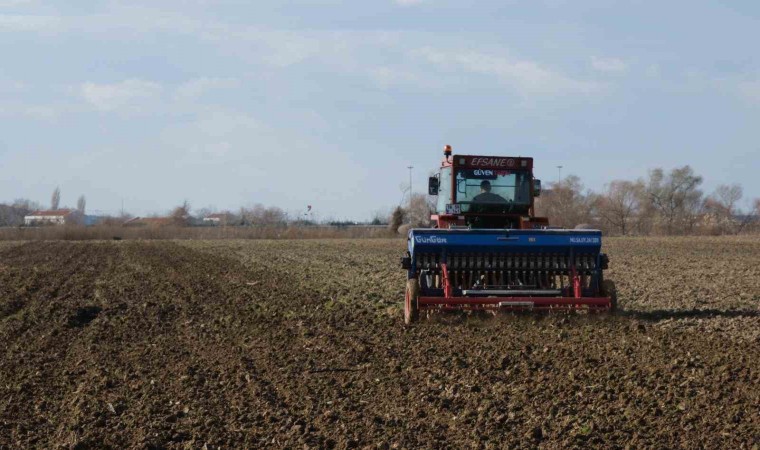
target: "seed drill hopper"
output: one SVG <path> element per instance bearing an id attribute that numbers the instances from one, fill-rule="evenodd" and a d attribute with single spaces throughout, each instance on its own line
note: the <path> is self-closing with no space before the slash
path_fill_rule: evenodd
<path id="1" fill-rule="evenodd" d="M 408 273 L 405 303 L 405 320 L 407 324 L 418 319 L 420 312 L 447 310 L 573 310 L 608 311 L 617 307 L 614 283 L 603 278 L 603 270 L 607 268 L 608 258 L 601 251 L 601 232 L 597 230 L 572 230 L 550 227 L 548 219 L 534 216 L 534 201 L 541 193 L 541 182 L 533 177 L 533 158 L 452 155 L 451 147 L 446 146 L 439 174 L 429 179 L 429 194 L 437 196 L 436 214 L 432 216 L 434 228 L 410 229 L 408 236 L 408 252 L 402 259 L 402 266 Z"/>

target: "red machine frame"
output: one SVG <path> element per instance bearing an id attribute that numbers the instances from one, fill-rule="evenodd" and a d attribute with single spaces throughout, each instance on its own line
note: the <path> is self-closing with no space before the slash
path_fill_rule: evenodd
<path id="1" fill-rule="evenodd" d="M 585 308 L 591 310 L 607 310 L 611 308 L 612 302 L 611 297 L 582 297 L 582 287 L 584 283 L 584 276 L 576 273 L 573 267 L 572 276 L 573 285 L 569 296 L 555 297 L 518 297 L 514 296 L 506 297 L 491 296 L 487 297 L 454 297 L 454 290 L 450 282 L 447 265 L 442 262 L 441 267 L 444 297 L 417 297 L 418 310 L 487 310 L 491 309 L 504 310 L 515 309 L 519 310 L 532 309 L 574 309 Z"/>

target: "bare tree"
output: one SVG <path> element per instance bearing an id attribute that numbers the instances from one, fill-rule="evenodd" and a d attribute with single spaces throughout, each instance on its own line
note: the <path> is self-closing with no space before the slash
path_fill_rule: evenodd
<path id="1" fill-rule="evenodd" d="M 407 215 L 411 228 L 425 227 L 429 227 L 431 223 L 431 215 L 434 211 L 434 206 L 428 196 L 424 194 L 413 194 L 410 203 L 409 210 Z"/>
<path id="2" fill-rule="evenodd" d="M 564 178 L 561 183 L 551 183 L 538 199 L 536 207 L 537 215 L 548 217 L 551 224 L 567 228 L 572 228 L 581 224 L 588 224 L 593 222 L 591 196 L 583 193 L 583 185 L 578 177 L 573 174 Z"/>
<path id="3" fill-rule="evenodd" d="M 86 203 L 86 199 L 84 195 L 82 195 L 78 198 L 77 205 L 77 210 L 80 214 L 84 215 L 85 213 Z"/>
<path id="4" fill-rule="evenodd" d="M 58 210 L 60 205 L 61 192 L 59 187 L 55 187 L 57 188 L 53 191 L 51 198 L 51 209 L 54 210 Z"/>
<path id="5" fill-rule="evenodd" d="M 641 193 L 644 188 L 644 184 L 641 180 L 634 182 L 621 180 L 617 180 L 610 183 L 607 187 L 606 192 L 595 197 L 594 206 L 601 219 L 607 224 L 623 235 L 627 235 L 630 231 L 630 223 L 638 213 L 640 208 Z"/>
<path id="6" fill-rule="evenodd" d="M 388 225 L 389 222 L 388 217 L 391 215 L 387 211 L 379 210 L 374 213 L 370 222 L 371 225 Z"/>
<path id="7" fill-rule="evenodd" d="M 234 222 L 238 225 L 243 226 L 247 226 L 251 225 L 252 222 L 247 209 L 243 207 L 241 207 L 238 213 L 235 217 Z"/>
<path id="8" fill-rule="evenodd" d="M 186 199 L 182 204 L 174 208 L 171 213 L 170 217 L 175 225 L 182 226 L 188 225 L 191 217 L 190 215 L 191 207 L 188 201 Z"/>
<path id="9" fill-rule="evenodd" d="M 702 194 L 698 187 L 702 182 L 702 177 L 695 174 L 689 165 L 674 169 L 666 176 L 661 168 L 650 171 L 647 187 L 648 198 L 651 203 L 651 207 L 656 211 L 658 216 L 664 224 L 666 233 L 671 235 L 675 232 L 678 225 L 683 225 L 687 231 L 692 231 L 694 226 L 703 207 Z"/>
<path id="10" fill-rule="evenodd" d="M 749 212 L 747 220 L 747 225 L 746 223 L 748 229 L 756 231 L 760 231 L 760 198 L 755 198 L 752 206 L 752 210 Z"/>
<path id="11" fill-rule="evenodd" d="M 717 187 L 712 196 L 712 198 L 718 202 L 725 210 L 729 215 L 733 215 L 736 211 L 735 211 L 737 203 L 740 201 L 743 195 L 743 190 L 741 186 L 737 184 L 733 184 L 731 185 L 721 185 Z"/>
<path id="12" fill-rule="evenodd" d="M 44 207 L 40 203 L 27 199 L 19 198 L 15 199 L 12 206 L 19 209 L 25 210 L 29 212 L 36 210 L 42 209 Z"/>
<path id="13" fill-rule="evenodd" d="M 261 204 L 257 204 L 250 208 L 241 208 L 238 219 L 242 225 L 265 225 L 269 226 L 274 225 L 284 225 L 288 223 L 288 215 L 285 211 L 278 207 L 267 207 Z"/>
<path id="14" fill-rule="evenodd" d="M 389 219 L 389 223 L 388 227 L 393 233 L 398 232 L 399 229 L 404 222 L 406 214 L 406 212 L 400 205 L 393 210 Z"/>
<path id="15" fill-rule="evenodd" d="M 755 198 L 753 201 L 748 203 L 748 208 L 745 212 L 737 208 L 734 222 L 734 232 L 738 234 L 745 232 L 760 232 L 760 198 Z"/>
<path id="16" fill-rule="evenodd" d="M 714 233 L 739 233 L 746 224 L 743 220 L 737 220 L 736 216 L 739 212 L 736 206 L 743 195 L 743 191 L 741 186 L 737 184 L 731 185 L 720 185 L 715 190 L 705 201 L 705 208 L 710 225 L 712 225 Z"/>
<path id="17" fill-rule="evenodd" d="M 0 226 L 18 226 L 24 224 L 24 217 L 34 210 L 40 209 L 39 205 L 28 200 L 22 199 L 17 199 L 10 205 L 0 204 Z"/>
<path id="18" fill-rule="evenodd" d="M 266 207 L 260 204 L 253 207 L 253 214 L 254 222 L 263 225 L 282 225 L 287 223 L 287 214 L 280 207 Z"/>
<path id="19" fill-rule="evenodd" d="M 197 219 L 202 220 L 212 214 L 216 213 L 216 209 L 212 207 L 206 207 L 204 208 L 196 209 L 194 215 Z"/>
<path id="20" fill-rule="evenodd" d="M 705 201 L 701 191 L 697 190 L 693 195 L 687 196 L 684 206 L 684 209 L 682 219 L 684 226 L 683 230 L 687 234 L 693 234 L 697 231 L 696 228 L 704 216 L 705 210 Z"/>

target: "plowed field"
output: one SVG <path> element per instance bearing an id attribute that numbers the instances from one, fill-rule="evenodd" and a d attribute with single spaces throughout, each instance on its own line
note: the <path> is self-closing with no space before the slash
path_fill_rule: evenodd
<path id="1" fill-rule="evenodd" d="M 617 281 L 622 311 L 619 315 L 504 315 L 496 317 L 437 316 L 408 328 L 402 325 L 401 310 L 405 274 L 397 267 L 403 240 L 328 241 L 46 242 L 0 245 L 0 448 L 463 448 L 560 447 L 757 448 L 760 433 L 760 238 L 680 238 L 676 239 L 607 239 L 606 248 L 612 263 L 607 277 Z"/>

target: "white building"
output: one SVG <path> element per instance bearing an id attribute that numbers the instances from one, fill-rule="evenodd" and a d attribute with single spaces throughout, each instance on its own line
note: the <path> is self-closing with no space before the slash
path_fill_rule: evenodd
<path id="1" fill-rule="evenodd" d="M 226 226 L 230 220 L 230 214 L 226 213 L 218 213 L 216 214 L 211 214 L 203 218 L 203 223 L 207 225 Z"/>
<path id="2" fill-rule="evenodd" d="M 75 211 L 67 209 L 61 209 L 59 210 L 41 210 L 35 211 L 24 217 L 24 222 L 26 226 L 43 225 L 61 225 L 72 222 Z"/>

